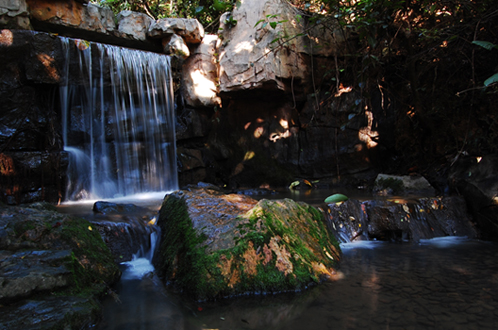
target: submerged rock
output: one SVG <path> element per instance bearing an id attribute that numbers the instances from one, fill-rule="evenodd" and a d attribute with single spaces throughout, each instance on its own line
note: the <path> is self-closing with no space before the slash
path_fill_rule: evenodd
<path id="1" fill-rule="evenodd" d="M 155 261 L 156 267 L 165 281 L 198 300 L 202 300 L 244 294 L 271 293 L 306 289 L 310 285 L 335 276 L 334 266 L 341 256 L 337 241 L 328 232 L 323 222 L 323 216 L 318 210 L 304 203 L 298 203 L 289 199 L 257 201 L 247 196 L 236 194 L 226 195 L 214 190 L 204 189 L 179 190 L 166 196 L 161 208 L 158 224 L 161 228 L 162 240 L 159 255 Z"/>

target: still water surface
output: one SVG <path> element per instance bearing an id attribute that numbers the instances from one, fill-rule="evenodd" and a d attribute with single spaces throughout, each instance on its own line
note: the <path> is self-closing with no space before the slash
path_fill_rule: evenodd
<path id="1" fill-rule="evenodd" d="M 301 293 L 270 296 L 242 297 L 207 303 L 197 303 L 183 299 L 165 289 L 159 280 L 152 275 L 143 275 L 143 265 L 132 263 L 126 266 L 123 278 L 115 289 L 119 297 L 108 297 L 104 302 L 104 319 L 95 327 L 100 330 L 173 329 L 191 330 L 212 329 L 287 329 L 310 329 L 314 330 L 331 329 L 498 329 L 498 246 L 492 243 L 476 241 L 452 237 L 400 244 L 373 241 L 347 244 L 342 246 L 344 255 L 340 268 L 345 277 L 335 282 L 326 283 Z"/>

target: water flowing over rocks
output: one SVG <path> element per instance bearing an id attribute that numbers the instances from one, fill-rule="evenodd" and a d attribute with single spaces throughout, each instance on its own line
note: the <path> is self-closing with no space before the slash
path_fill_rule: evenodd
<path id="1" fill-rule="evenodd" d="M 268 200 L 257 201 L 249 197 L 238 194 L 225 195 L 215 189 L 192 187 L 188 189 L 177 191 L 166 196 L 160 211 L 158 222 L 162 232 L 161 246 L 155 264 L 165 282 L 199 300 L 210 299 L 245 294 L 258 294 L 302 290 L 327 278 L 333 278 L 337 275 L 333 268 L 340 257 L 340 252 L 337 242 L 328 232 L 325 227 L 322 214 L 316 209 L 304 203 L 297 203 L 289 199 L 272 201 Z"/>
<path id="2" fill-rule="evenodd" d="M 327 219 L 329 229 L 344 243 L 356 240 L 367 240 L 408 241 L 418 242 L 419 240 L 445 236 L 466 236 L 470 238 L 476 238 L 479 234 L 468 214 L 462 197 L 432 197 L 430 198 L 412 199 L 394 198 L 387 200 L 371 200 L 363 201 L 350 199 L 342 203 L 329 204 Z"/>
<path id="3" fill-rule="evenodd" d="M 0 302 L 2 306 L 2 312 L 0 316 L 0 329 L 31 329 L 78 328 L 92 324 L 98 316 L 100 310 L 96 297 L 107 292 L 109 286 L 116 282 L 120 275 L 120 271 L 114 262 L 110 252 L 97 231 L 88 221 L 56 212 L 52 205 L 42 203 L 21 207 L 8 207 L 0 204 Z"/>

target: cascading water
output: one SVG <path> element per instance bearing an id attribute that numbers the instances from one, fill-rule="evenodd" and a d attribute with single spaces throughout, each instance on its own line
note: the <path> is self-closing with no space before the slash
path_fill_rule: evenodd
<path id="1" fill-rule="evenodd" d="M 66 199 L 70 200 L 120 197 L 143 192 L 175 190 L 177 186 L 173 93 L 169 56 L 78 40 L 63 38 L 63 43 L 65 58 L 65 83 L 60 86 L 60 95 L 64 143 L 65 149 L 70 155 Z"/>

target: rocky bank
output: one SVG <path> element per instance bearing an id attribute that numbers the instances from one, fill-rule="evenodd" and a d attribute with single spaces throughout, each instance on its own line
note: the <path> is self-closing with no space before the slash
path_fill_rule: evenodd
<path id="1" fill-rule="evenodd" d="M 110 252 L 96 229 L 88 221 L 68 215 L 58 213 L 52 205 L 40 203 L 22 207 L 11 207 L 0 204 L 0 329 L 52 329 L 81 328 L 93 325 L 100 315 L 99 297 L 110 292 L 110 286 L 118 280 L 121 273 Z"/>

